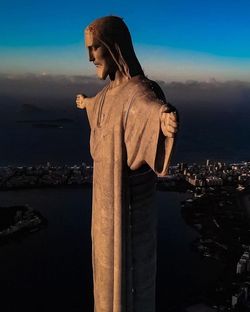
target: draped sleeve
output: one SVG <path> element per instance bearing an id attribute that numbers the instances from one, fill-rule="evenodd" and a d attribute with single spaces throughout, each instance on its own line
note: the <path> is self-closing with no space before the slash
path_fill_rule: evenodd
<path id="1" fill-rule="evenodd" d="M 83 109 L 86 109 L 89 122 L 91 130 L 92 128 L 93 130 L 94 125 L 96 122 L 96 120 L 99 108 L 100 103 L 102 98 L 105 97 L 106 92 L 108 88 L 108 85 L 107 85 L 93 97 L 88 97 L 84 98 L 83 107 Z"/>
<path id="2" fill-rule="evenodd" d="M 160 117 L 163 112 L 171 111 L 170 107 L 161 100 L 156 97 L 154 93 L 146 90 L 143 92 L 139 92 L 133 96 L 125 112 L 124 123 L 124 137 L 127 153 L 127 163 L 131 170 L 136 170 L 142 165 L 146 163 L 151 167 L 154 172 L 161 176 L 167 175 L 172 150 L 174 142 L 174 138 L 165 137 L 161 130 L 161 124 Z"/>
<path id="3" fill-rule="evenodd" d="M 96 100 L 96 96 L 94 97 L 88 97 L 84 98 L 83 107 L 83 109 L 86 109 L 87 114 L 90 126 L 90 128 L 92 128 L 93 122 L 94 107 L 95 105 Z"/>

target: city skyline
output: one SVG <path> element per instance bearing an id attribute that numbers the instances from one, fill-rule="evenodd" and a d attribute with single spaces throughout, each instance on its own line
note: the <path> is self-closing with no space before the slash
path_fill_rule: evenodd
<path id="1" fill-rule="evenodd" d="M 67 75 L 95 75 L 95 69 L 88 61 L 83 39 L 83 30 L 93 19 L 107 15 L 117 15 L 123 17 L 131 32 L 137 54 L 146 74 L 155 79 L 161 79 L 167 81 L 199 80 L 204 81 L 214 79 L 222 81 L 229 80 L 238 80 L 249 81 L 250 60 L 249 51 L 250 45 L 249 41 L 250 23 L 248 17 L 250 5 L 247 1 L 240 1 L 236 3 L 232 1 L 201 3 L 195 0 L 190 2 L 182 1 L 175 2 L 169 1 L 147 4 L 141 1 L 134 2 L 130 1 L 125 2 L 111 1 L 103 3 L 96 1 L 89 3 L 83 3 L 77 0 L 62 5 L 55 0 L 52 4 L 47 0 L 42 3 L 27 1 L 20 3 L 16 0 L 12 2 L 4 2 L 1 9 L 0 30 L 0 56 L 3 61 L 0 72 L 14 74 L 36 73 L 42 75 L 60 74 Z"/>

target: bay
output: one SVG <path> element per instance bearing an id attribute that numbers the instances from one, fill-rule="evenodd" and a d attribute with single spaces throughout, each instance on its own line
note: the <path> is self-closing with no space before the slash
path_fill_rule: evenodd
<path id="1" fill-rule="evenodd" d="M 43 189 L 1 192 L 1 205 L 28 204 L 42 213 L 48 220 L 48 227 L 19 240 L 0 247 L 1 257 L 0 273 L 1 279 L 1 293 L 4 299 L 0 305 L 5 307 L 5 311 L 16 311 L 21 308 L 27 311 L 93 311 L 92 282 L 91 253 L 91 239 L 90 235 L 91 221 L 91 188 L 78 187 L 72 188 Z M 170 192 L 157 192 L 156 207 L 159 216 L 158 227 L 158 264 L 157 287 L 157 302 L 158 310 L 167 303 L 166 311 L 171 311 L 172 307 L 183 304 L 189 300 L 190 296 L 195 298 L 199 297 L 203 288 L 217 276 L 206 271 L 209 266 L 190 250 L 190 243 L 196 238 L 197 234 L 185 224 L 180 212 L 180 202 L 185 194 Z"/>

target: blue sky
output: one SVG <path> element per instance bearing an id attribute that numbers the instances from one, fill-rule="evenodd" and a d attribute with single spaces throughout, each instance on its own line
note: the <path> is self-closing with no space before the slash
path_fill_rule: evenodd
<path id="1" fill-rule="evenodd" d="M 244 0 L 234 1 L 230 0 L 190 1 L 167 0 L 163 1 L 94 1 L 73 0 L 65 2 L 49 0 L 39 1 L 10 1 L 2 0 L 0 8 L 0 49 L 1 65 L 0 72 L 16 74 L 26 73 L 94 75 L 96 70 L 88 62 L 83 40 L 83 29 L 95 18 L 111 14 L 123 17 L 128 25 L 132 35 L 136 51 L 146 73 L 152 77 L 167 80 L 208 80 L 214 78 L 220 80 L 250 80 L 250 0 Z"/>

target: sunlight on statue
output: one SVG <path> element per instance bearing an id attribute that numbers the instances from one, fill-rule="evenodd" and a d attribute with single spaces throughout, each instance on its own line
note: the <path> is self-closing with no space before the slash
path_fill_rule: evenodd
<path id="1" fill-rule="evenodd" d="M 164 95 L 157 83 L 146 78 L 135 54 L 129 30 L 121 18 L 113 16 L 107 16 L 94 21 L 85 29 L 85 43 L 89 53 L 89 60 L 95 65 L 97 75 L 101 80 L 109 77 L 110 81 L 94 98 L 88 98 L 84 95 L 77 95 L 76 103 L 78 108 L 86 109 L 91 129 L 90 150 L 94 162 L 93 181 L 92 214 L 92 252 L 95 312 L 155 312 L 156 252 L 156 228 L 157 218 L 156 209 L 153 205 L 155 191 L 156 175 L 167 175 L 171 154 L 178 126 L 176 110 L 166 102 Z"/>

